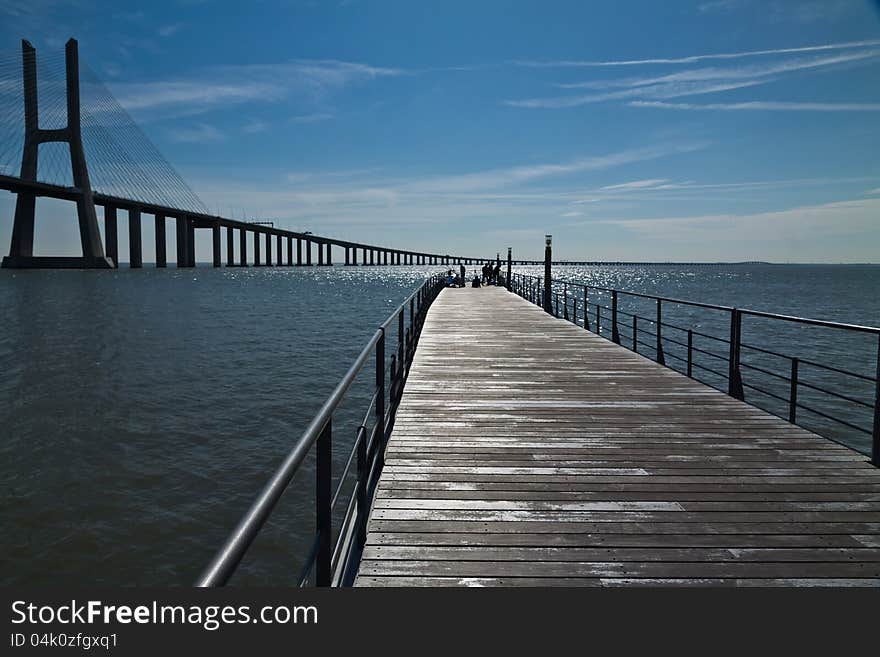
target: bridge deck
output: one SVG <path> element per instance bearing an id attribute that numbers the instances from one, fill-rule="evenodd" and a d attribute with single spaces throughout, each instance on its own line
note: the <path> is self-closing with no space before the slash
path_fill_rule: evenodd
<path id="1" fill-rule="evenodd" d="M 449 585 L 818 584 L 873 585 L 880 583 L 880 472 L 858 454 L 685 377 L 544 312 L 516 296 L 498 288 L 444 290 L 428 314 L 390 442 L 369 525 L 369 533 L 357 581 L 358 586 Z"/>

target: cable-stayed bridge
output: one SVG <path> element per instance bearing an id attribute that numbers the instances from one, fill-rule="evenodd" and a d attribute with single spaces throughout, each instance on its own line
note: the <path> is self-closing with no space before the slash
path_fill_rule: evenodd
<path id="1" fill-rule="evenodd" d="M 177 246 L 176 263 L 179 268 L 195 266 L 195 230 L 212 230 L 214 266 L 271 265 L 332 265 L 333 246 L 344 249 L 346 265 L 471 264 L 484 261 L 473 257 L 400 249 L 354 242 L 213 215 L 89 67 L 80 64 L 76 39 L 68 40 L 63 54 L 39 55 L 31 44 L 23 40 L 21 54 L 0 55 L 0 187 L 17 195 L 10 254 L 3 259 L 3 268 L 111 268 L 119 266 L 118 225 L 120 210 L 128 213 L 130 267 L 142 267 L 142 221 L 145 214 L 154 216 L 157 267 L 167 266 L 166 239 L 167 221 L 173 220 Z M 36 219 L 36 199 L 40 197 L 76 202 L 82 248 L 82 257 L 42 257 L 34 253 L 34 226 Z M 103 240 L 99 228 L 97 207 L 103 208 Z M 248 241 L 252 244 L 253 256 L 248 262 Z"/>

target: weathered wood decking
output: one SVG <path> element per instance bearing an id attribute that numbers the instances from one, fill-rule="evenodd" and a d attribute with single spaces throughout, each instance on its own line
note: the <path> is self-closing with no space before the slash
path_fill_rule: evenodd
<path id="1" fill-rule="evenodd" d="M 858 454 L 696 382 L 546 313 L 500 288 L 444 289 L 428 314 L 389 445 L 369 525 L 369 533 L 357 581 L 358 586 L 726 584 L 731 585 L 878 585 L 880 581 L 880 472 Z"/>

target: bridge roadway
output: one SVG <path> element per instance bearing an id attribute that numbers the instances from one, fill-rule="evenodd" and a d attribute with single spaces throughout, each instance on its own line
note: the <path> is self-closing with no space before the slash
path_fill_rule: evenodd
<path id="1" fill-rule="evenodd" d="M 356 586 L 513 585 L 880 585 L 880 473 L 865 457 L 666 368 L 543 311 L 502 288 L 445 289 L 429 311 L 390 440 L 369 523 Z"/>

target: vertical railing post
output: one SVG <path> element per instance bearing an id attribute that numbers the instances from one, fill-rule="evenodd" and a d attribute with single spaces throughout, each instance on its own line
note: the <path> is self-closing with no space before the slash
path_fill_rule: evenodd
<path id="1" fill-rule="evenodd" d="M 621 343 L 618 326 L 618 292 L 615 290 L 612 291 L 612 341 L 617 344 Z"/>
<path id="2" fill-rule="evenodd" d="M 402 387 L 405 376 L 405 367 L 406 363 L 405 358 L 405 311 L 402 307 L 398 314 L 398 356 L 397 361 L 399 370 L 398 375 L 399 380 L 398 389 L 398 397 L 402 392 Z"/>
<path id="3" fill-rule="evenodd" d="M 578 322 L 578 302 L 577 297 L 573 295 L 573 322 L 576 326 Z"/>
<path id="4" fill-rule="evenodd" d="M 872 464 L 876 466 L 880 467 L 880 336 L 878 336 L 877 359 L 875 378 L 874 415 L 873 420 L 872 443 Z"/>
<path id="5" fill-rule="evenodd" d="M 733 397 L 740 400 L 744 399 L 740 368 L 740 345 L 741 323 L 741 312 L 734 307 L 731 312 L 731 318 L 729 352 L 728 394 Z"/>
<path id="6" fill-rule="evenodd" d="M 789 422 L 795 425 L 797 415 L 799 359 L 794 356 L 791 360 L 790 387 L 789 404 Z"/>
<path id="7" fill-rule="evenodd" d="M 565 320 L 569 320 L 568 306 L 567 289 L 567 283 L 564 283 L 563 296 L 563 316 Z"/>
<path id="8" fill-rule="evenodd" d="M 687 376 L 692 378 L 693 356 L 693 330 L 688 329 L 687 346 Z"/>
<path id="9" fill-rule="evenodd" d="M 396 353 L 392 353 L 389 360 L 389 390 L 388 394 L 389 400 L 389 413 L 391 417 L 394 417 L 396 408 L 397 390 L 397 358 Z"/>
<path id="10" fill-rule="evenodd" d="M 559 297 L 558 293 L 554 293 L 554 313 L 555 317 L 559 318 Z"/>
<path id="11" fill-rule="evenodd" d="M 543 290 L 542 283 L 542 278 L 538 276 L 537 281 L 536 291 L 538 303 L 536 304 L 543 308 L 545 307 L 545 303 L 542 297 Z"/>
<path id="12" fill-rule="evenodd" d="M 315 585 L 321 587 L 330 586 L 332 577 L 332 523 L 331 514 L 332 492 L 332 420 L 328 419 L 327 423 L 316 441 L 316 530 L 318 537 L 318 542 L 315 560 Z"/>
<path id="13" fill-rule="evenodd" d="M 665 365 L 665 359 L 662 342 L 662 302 L 660 298 L 657 298 L 656 305 L 656 359 L 659 364 Z"/>
<path id="14" fill-rule="evenodd" d="M 368 479 L 371 470 L 367 452 L 367 435 L 365 426 L 359 426 L 357 433 L 357 504 L 357 545 L 361 548 L 365 545 L 367 534 L 367 521 L 369 513 L 368 500 Z"/>
<path id="15" fill-rule="evenodd" d="M 590 329 L 589 317 L 588 296 L 588 286 L 584 286 L 584 326 L 585 330 L 589 331 Z"/>
<path id="16" fill-rule="evenodd" d="M 633 318 L 633 326 L 632 331 L 633 335 L 632 342 L 632 350 L 637 353 L 638 351 L 638 316 L 634 315 Z"/>
<path id="17" fill-rule="evenodd" d="M 599 335 L 601 334 L 601 304 L 597 302 L 596 306 L 595 329 L 596 334 Z"/>
<path id="18" fill-rule="evenodd" d="M 414 301 L 411 297 L 409 304 L 409 324 L 407 346 L 407 373 L 408 373 L 411 365 L 413 354 L 413 347 L 415 336 L 415 324 Z"/>
<path id="19" fill-rule="evenodd" d="M 385 332 L 383 328 L 379 339 L 376 346 L 376 374 L 375 378 L 376 386 L 376 420 L 379 455 L 379 464 L 384 466 L 384 452 L 386 440 L 385 407 Z"/>
<path id="20" fill-rule="evenodd" d="M 508 290 L 511 290 L 511 281 L 512 259 L 512 248 L 508 246 L 507 261 L 507 265 L 506 286 Z"/>

